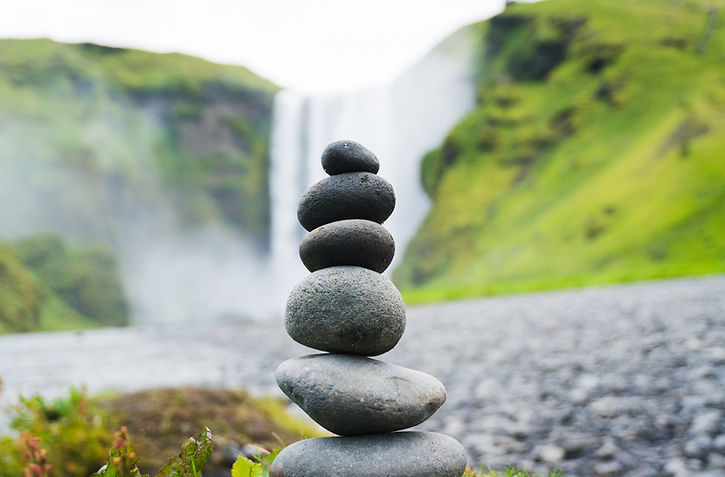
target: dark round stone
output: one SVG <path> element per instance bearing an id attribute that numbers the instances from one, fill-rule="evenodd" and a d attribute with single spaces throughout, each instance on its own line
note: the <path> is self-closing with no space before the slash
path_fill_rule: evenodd
<path id="1" fill-rule="evenodd" d="M 308 439 L 293 444 L 284 449 L 275 459 L 270 469 L 270 477 L 460 477 L 464 473 L 466 465 L 465 448 L 451 437 L 436 433 L 407 431 L 391 433 L 349 437 L 331 437 Z"/>
<path id="2" fill-rule="evenodd" d="M 392 260 L 395 250 L 395 245 L 392 235 L 382 226 L 372 221 L 360 219 L 348 219 L 334 222 L 318 227 L 304 237 L 299 248 L 300 257 L 305 266 L 312 272 L 321 269 L 335 266 L 348 265 L 362 267 L 381 273 L 388 267 Z"/>
<path id="3" fill-rule="evenodd" d="M 422 372 L 364 357 L 345 354 L 316 354 L 289 359 L 281 364 L 276 371 L 276 380 L 281 390 L 316 422 L 333 433 L 341 435 L 357 435 L 390 432 L 418 425 L 430 417 L 445 402 L 446 394 L 443 384 L 434 377 Z"/>
<path id="4" fill-rule="evenodd" d="M 395 195 L 392 187 L 388 182 L 376 175 L 368 172 L 356 172 L 335 175 L 324 179 L 310 187 L 301 198 L 297 214 L 299 222 L 306 230 L 311 231 L 322 225 L 341 220 L 350 219 L 365 219 L 381 224 L 389 217 L 395 206 Z"/>
<path id="5" fill-rule="evenodd" d="M 380 274 L 362 267 L 348 266 L 340 266 L 321 269 L 304 278 L 290 293 L 285 310 L 285 326 L 289 336 L 301 344 L 323 351 L 371 356 L 385 353 L 396 345 L 405 330 L 405 305 L 399 292 L 390 280 Z"/>
<path id="6" fill-rule="evenodd" d="M 369 172 L 375 174 L 379 171 L 379 162 L 375 154 L 357 142 L 351 141 L 343 140 L 334 142 L 328 145 L 323 152 L 321 159 L 323 169 L 330 175 L 334 175 L 351 172 Z"/>

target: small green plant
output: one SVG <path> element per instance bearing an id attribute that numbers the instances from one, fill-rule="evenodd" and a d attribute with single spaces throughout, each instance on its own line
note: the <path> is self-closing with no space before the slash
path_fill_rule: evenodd
<path id="1" fill-rule="evenodd" d="M 178 456 L 171 458 L 168 464 L 161 469 L 156 475 L 156 477 L 201 477 L 201 470 L 208 460 L 211 455 L 213 449 L 212 434 L 208 428 L 204 428 L 197 438 L 190 437 L 184 444 L 181 452 Z"/>
<path id="2" fill-rule="evenodd" d="M 233 466 L 231 472 L 232 477 L 263 477 L 268 474 L 267 469 L 264 469 L 262 462 L 255 462 L 242 456 L 239 456 Z"/>
<path id="3" fill-rule="evenodd" d="M 115 439 L 113 445 L 109 451 L 109 456 L 105 465 L 97 472 L 90 477 L 148 477 L 141 474 L 137 466 L 137 456 L 130 444 L 130 438 L 125 425 L 120 431 L 115 434 Z"/>
<path id="4" fill-rule="evenodd" d="M 269 477 L 269 469 L 272 463 L 281 450 L 276 450 L 265 455 L 256 455 L 253 460 L 243 456 L 239 456 L 233 466 L 231 472 L 232 477 Z"/>
<path id="5" fill-rule="evenodd" d="M 155 477 L 202 477 L 201 471 L 211 455 L 213 448 L 212 434 L 208 428 L 204 428 L 197 438 L 191 437 L 183 444 L 180 454 L 170 459 L 168 464 L 163 467 L 156 473 Z M 122 427 L 120 432 L 116 432 L 114 445 L 109 452 L 107 463 L 97 472 L 90 477 L 149 477 L 148 474 L 141 475 L 137 465 L 139 459 L 130 444 L 130 438 L 126 428 Z"/>

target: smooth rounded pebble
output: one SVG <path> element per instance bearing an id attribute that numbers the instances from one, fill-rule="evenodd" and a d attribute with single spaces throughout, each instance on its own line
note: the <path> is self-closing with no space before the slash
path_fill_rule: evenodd
<path id="1" fill-rule="evenodd" d="M 288 297 L 285 313 L 285 326 L 289 336 L 301 344 L 323 351 L 358 354 L 368 356 L 379 355 L 393 348 L 401 338 L 405 329 L 405 305 L 399 292 L 390 280 L 380 274 L 365 268 L 350 266 L 341 266 L 321 269 L 309 275 L 296 285 Z"/>
<path id="2" fill-rule="evenodd" d="M 335 175 L 326 178 L 311 186 L 302 197 L 297 212 L 299 222 L 306 230 L 311 231 L 322 225 L 343 219 L 364 219 L 373 221 L 381 224 L 389 217 L 395 206 L 395 196 L 392 186 L 382 178 L 369 172 L 354 172 Z"/>
<path id="3" fill-rule="evenodd" d="M 270 477 L 459 477 L 465 472 L 466 460 L 464 447 L 451 437 L 431 432 L 395 432 L 397 433 L 347 437 L 332 437 L 308 439 L 293 444 L 284 449 L 275 459 L 270 470 Z"/>
<path id="4" fill-rule="evenodd" d="M 392 260 L 395 252 L 395 245 L 392 235 L 381 225 L 368 220 L 358 219 L 348 219 L 334 222 L 318 227 L 304 237 L 299 248 L 300 257 L 307 269 L 313 272 L 317 270 L 334 266 L 348 265 L 363 267 L 381 273 L 388 267 Z"/>
<path id="5" fill-rule="evenodd" d="M 374 153 L 357 142 L 346 140 L 342 140 L 331 143 L 327 146 L 323 152 L 321 158 L 322 166 L 326 173 L 330 175 L 334 175 L 351 172 L 369 172 L 375 174 L 378 172 L 380 166 L 377 158 Z"/>
<path id="6" fill-rule="evenodd" d="M 338 435 L 354 435 L 391 432 L 414 426 L 426 420 L 444 403 L 446 395 L 444 386 L 434 377 L 419 371 L 360 356 L 339 354 L 318 354 L 293 358 L 281 363 L 276 372 L 276 380 L 281 390 L 321 426 Z"/>

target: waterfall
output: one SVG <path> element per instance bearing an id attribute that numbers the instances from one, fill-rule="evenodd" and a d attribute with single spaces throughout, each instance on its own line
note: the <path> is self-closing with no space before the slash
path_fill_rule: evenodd
<path id="1" fill-rule="evenodd" d="M 296 216 L 297 203 L 304 190 L 304 185 L 300 177 L 306 177 L 306 140 L 304 128 L 300 127 L 306 110 L 306 102 L 303 97 L 283 90 L 275 96 L 273 111 L 274 125 L 271 138 L 270 151 L 271 160 L 269 176 L 269 182 L 272 199 L 270 249 L 274 274 L 280 277 L 291 275 L 296 278 L 303 272 L 301 263 L 297 259 L 297 245 L 302 238 L 304 231 L 298 223 Z"/>
<path id="2" fill-rule="evenodd" d="M 354 140 L 371 149 L 379 158 L 381 165 L 379 174 L 393 185 L 397 199 L 396 209 L 385 225 L 396 240 L 396 256 L 391 269 L 401 257 L 406 246 L 429 210 L 430 202 L 420 186 L 419 172 L 420 160 L 427 151 L 439 145 L 451 128 L 475 104 L 475 85 L 473 69 L 474 40 L 471 28 L 465 28 L 453 34 L 395 80 L 383 85 L 335 95 L 304 94 L 291 91 L 281 91 L 275 100 L 271 146 L 271 168 L 270 179 L 272 227 L 272 257 L 275 269 L 283 272 L 281 276 L 290 286 L 305 274 L 297 256 L 297 248 L 305 232 L 296 220 L 296 208 L 300 197 L 309 186 L 326 176 L 320 165 L 320 155 L 327 144 L 340 139 Z"/>

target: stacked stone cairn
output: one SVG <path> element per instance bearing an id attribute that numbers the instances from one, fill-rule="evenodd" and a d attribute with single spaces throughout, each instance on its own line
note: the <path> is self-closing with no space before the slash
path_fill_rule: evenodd
<path id="1" fill-rule="evenodd" d="M 405 329 L 405 306 L 398 290 L 382 273 L 391 262 L 394 252 L 394 238 L 381 224 L 389 217 L 396 205 L 392 185 L 377 175 L 380 163 L 371 151 L 352 141 L 339 141 L 329 145 L 322 154 L 322 166 L 330 176 L 311 186 L 303 196 L 298 209 L 298 220 L 309 233 L 301 242 L 300 255 L 303 263 L 312 273 L 295 286 L 288 299 L 285 315 L 286 330 L 296 342 L 327 353 L 308 355 L 287 360 L 277 368 L 276 379 L 283 392 L 321 426 L 340 436 L 308 439 L 288 446 L 275 459 L 270 472 L 271 477 L 459 477 L 465 472 L 466 461 L 464 448 L 451 437 L 431 432 L 399 431 L 423 423 L 444 403 L 446 395 L 443 385 L 431 375 L 369 358 L 390 351 L 399 341 Z"/>

